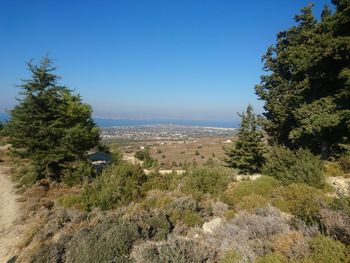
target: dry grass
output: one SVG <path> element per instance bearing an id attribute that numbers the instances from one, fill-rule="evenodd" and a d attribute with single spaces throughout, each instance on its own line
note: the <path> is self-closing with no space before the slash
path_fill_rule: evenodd
<path id="1" fill-rule="evenodd" d="M 199 165 L 206 163 L 210 157 L 215 161 L 221 164 L 224 153 L 223 147 L 229 146 L 233 143 L 226 143 L 227 140 L 231 140 L 233 138 L 202 138 L 191 141 L 179 141 L 147 142 L 130 143 L 124 150 L 124 154 L 133 155 L 138 150 L 140 146 L 150 145 L 150 151 L 153 158 L 156 158 L 163 169 L 182 169 L 181 164 L 190 163 L 194 161 Z M 195 155 L 197 150 L 200 155 Z"/>

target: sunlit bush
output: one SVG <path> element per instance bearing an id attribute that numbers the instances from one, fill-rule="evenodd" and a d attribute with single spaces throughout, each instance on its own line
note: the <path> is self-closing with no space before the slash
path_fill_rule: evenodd
<path id="1" fill-rule="evenodd" d="M 248 201 L 254 202 L 253 197 L 258 201 L 258 198 L 263 204 L 263 198 L 270 198 L 275 188 L 279 186 L 279 182 L 271 177 L 263 176 L 254 181 L 247 180 L 247 181 L 238 182 L 231 184 L 224 194 L 223 198 L 226 203 L 233 207 L 237 206 L 245 197 L 253 195 L 251 198 L 246 199 L 247 203 Z M 256 196 L 261 196 L 261 198 Z M 242 203 L 243 207 L 245 205 Z"/>
<path id="2" fill-rule="evenodd" d="M 216 196 L 220 195 L 226 188 L 228 184 L 232 179 L 231 170 L 221 167 L 212 168 L 208 167 L 197 167 L 190 170 L 184 175 L 183 182 L 183 191 L 188 194 L 192 194 L 196 198 L 200 198 L 204 194 L 210 194 Z"/>
<path id="3" fill-rule="evenodd" d="M 82 194 L 82 202 L 85 209 L 89 210 L 94 207 L 99 207 L 102 209 L 109 209 L 124 205 L 133 200 L 135 200 L 141 196 L 141 189 L 142 185 L 146 180 L 146 176 L 140 166 L 135 166 L 127 163 L 123 163 L 118 165 L 112 165 L 108 168 L 104 170 L 102 174 L 94 180 L 91 184 L 87 184 L 84 186 L 84 190 Z"/>
<path id="4" fill-rule="evenodd" d="M 292 184 L 287 186 L 277 188 L 273 193 L 272 199 L 272 203 L 283 211 L 288 212 L 296 216 L 304 221 L 309 224 L 314 224 L 318 222 L 318 215 L 321 209 L 327 206 L 330 202 L 330 198 L 324 195 L 322 191 L 306 185 L 304 184 Z"/>
<path id="5" fill-rule="evenodd" d="M 294 151 L 281 147 L 274 147 L 271 151 L 269 156 L 262 170 L 264 174 L 271 176 L 282 182 L 285 186 L 292 183 L 304 183 L 314 187 L 321 188 L 324 186 L 324 170 L 323 165 L 319 158 L 313 155 L 309 150 L 301 149 Z"/>

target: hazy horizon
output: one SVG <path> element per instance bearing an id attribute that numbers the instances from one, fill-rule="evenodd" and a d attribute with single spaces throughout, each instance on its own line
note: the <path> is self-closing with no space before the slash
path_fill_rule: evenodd
<path id="1" fill-rule="evenodd" d="M 263 103 L 257 100 L 253 86 L 259 83 L 262 72 L 261 56 L 266 52 L 268 46 L 275 42 L 276 33 L 293 25 L 293 16 L 311 1 L 260 1 L 238 2 L 222 0 L 190 1 L 110 1 L 96 2 L 92 1 L 56 2 L 39 1 L 29 2 L 16 0 L 0 2 L 0 31 L 2 38 L 0 45 L 1 64 L 0 93 L 0 112 L 10 109 L 16 104 L 15 98 L 20 90 L 14 87 L 21 83 L 19 79 L 27 79 L 29 75 L 24 62 L 33 58 L 36 64 L 45 54 L 49 54 L 57 67 L 57 74 L 62 76 L 60 83 L 80 94 L 85 102 L 91 104 L 95 116 L 106 118 L 133 119 L 166 119 L 238 121 L 237 112 L 242 112 L 250 102 L 257 113 L 261 113 Z M 318 18 L 325 3 L 331 6 L 331 1 L 320 0 L 315 2 L 314 13 Z"/>

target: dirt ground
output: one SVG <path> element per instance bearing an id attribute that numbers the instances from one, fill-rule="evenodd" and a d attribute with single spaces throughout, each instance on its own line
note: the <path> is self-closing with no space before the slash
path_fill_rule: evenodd
<path id="1" fill-rule="evenodd" d="M 222 163 L 222 158 L 225 156 L 223 148 L 232 146 L 232 138 L 210 138 L 202 138 L 189 141 L 166 141 L 144 142 L 133 143 L 125 147 L 124 148 L 124 153 L 129 156 L 133 156 L 137 150 L 141 147 L 149 146 L 152 157 L 157 159 L 163 169 L 182 169 L 182 165 L 186 163 L 192 163 L 194 160 L 199 166 L 207 162 L 209 158 L 211 158 L 218 163 Z"/>
<path id="2" fill-rule="evenodd" d="M 12 256 L 16 254 L 17 247 L 16 245 L 19 240 L 20 242 L 21 228 L 16 222 L 20 220 L 21 214 L 19 204 L 16 199 L 18 198 L 14 190 L 14 186 L 9 177 L 10 171 L 9 167 L 0 166 L 0 262 L 8 262 Z"/>

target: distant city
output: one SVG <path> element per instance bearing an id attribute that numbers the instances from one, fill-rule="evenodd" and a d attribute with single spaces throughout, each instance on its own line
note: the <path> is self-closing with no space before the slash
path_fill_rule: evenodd
<path id="1" fill-rule="evenodd" d="M 162 141 L 167 140 L 192 140 L 201 138 L 206 137 L 228 137 L 233 136 L 236 132 L 236 128 L 205 127 L 203 126 L 188 126 L 168 124 L 164 124 L 162 125 L 150 125 L 128 126 L 118 126 L 106 128 L 103 128 L 101 133 L 102 139 L 109 140 L 115 139 L 143 141 L 152 140 Z"/>

